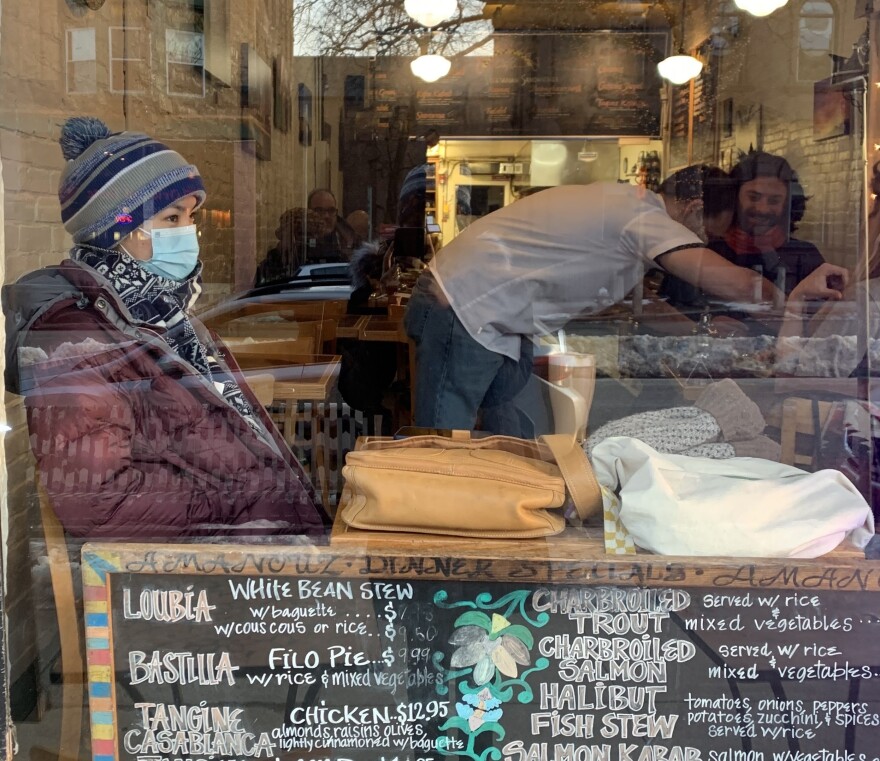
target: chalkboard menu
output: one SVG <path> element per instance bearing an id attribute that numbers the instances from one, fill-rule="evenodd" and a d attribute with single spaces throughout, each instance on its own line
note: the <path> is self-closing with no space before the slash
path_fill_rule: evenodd
<path id="1" fill-rule="evenodd" d="M 638 564 L 594 564 L 591 579 L 577 583 L 550 578 L 539 562 L 502 566 L 488 559 L 437 557 L 360 557 L 318 549 L 173 549 L 87 545 L 83 554 L 94 759 L 152 761 L 163 759 L 283 759 L 307 761 L 436 761 L 443 758 L 520 761 L 876 761 L 880 756 L 880 586 L 876 572 L 784 566 L 766 573 L 758 566 L 713 570 L 658 563 L 647 586 L 625 570 Z M 599 578 L 610 573 L 623 581 L 615 584 Z"/>
<path id="2" fill-rule="evenodd" d="M 668 38 L 666 32 L 604 32 L 572 34 L 494 34 L 494 55 L 455 58 L 450 74 L 435 83 L 426 83 L 412 76 L 399 60 L 377 61 L 374 77 L 373 129 L 380 131 L 390 129 L 390 119 L 396 105 L 407 102 L 415 87 L 415 123 L 417 131 L 434 127 L 444 136 L 659 135 L 661 81 L 655 65 L 665 56 Z"/>

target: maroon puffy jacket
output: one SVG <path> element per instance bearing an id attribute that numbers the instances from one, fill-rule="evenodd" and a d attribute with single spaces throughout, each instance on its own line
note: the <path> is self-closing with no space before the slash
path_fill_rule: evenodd
<path id="1" fill-rule="evenodd" d="M 27 276 L 12 287 L 20 291 L 4 293 L 7 311 L 10 301 L 19 305 L 11 328 L 14 334 L 8 345 L 16 355 L 20 390 L 26 397 L 31 445 L 52 504 L 64 528 L 74 536 L 142 538 L 222 534 L 296 533 L 323 534 L 326 517 L 315 505 L 313 487 L 223 347 L 217 346 L 274 444 L 262 439 L 216 390 L 211 380 L 181 359 L 161 338 L 161 331 L 136 323 L 113 290 L 83 265 L 67 261 L 44 277 Z M 39 288 L 50 282 L 48 298 Z"/>

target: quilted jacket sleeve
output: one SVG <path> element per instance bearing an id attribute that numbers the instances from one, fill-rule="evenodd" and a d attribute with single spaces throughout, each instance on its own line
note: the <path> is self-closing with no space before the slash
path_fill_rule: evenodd
<path id="1" fill-rule="evenodd" d="M 61 305 L 30 328 L 18 350 L 19 385 L 26 398 L 31 446 L 54 509 L 66 530 L 74 536 L 132 538 L 289 533 L 324 534 L 323 519 L 315 505 L 311 486 L 299 467 L 286 458 L 283 446 L 258 433 L 200 376 L 162 344 L 128 337 L 93 310 Z"/>
<path id="2" fill-rule="evenodd" d="M 40 474 L 59 519 L 70 534 L 77 536 L 164 536 L 185 534 L 191 523 L 191 516 L 210 512 L 205 503 L 211 498 L 204 484 L 198 486 L 178 470 L 158 459 L 141 458 L 135 451 L 135 430 L 138 423 L 137 397 L 144 380 L 119 374 L 126 366 L 117 348 L 85 355 L 72 362 L 68 359 L 47 362 L 41 370 L 41 378 L 27 398 L 31 444 L 38 463 Z"/>

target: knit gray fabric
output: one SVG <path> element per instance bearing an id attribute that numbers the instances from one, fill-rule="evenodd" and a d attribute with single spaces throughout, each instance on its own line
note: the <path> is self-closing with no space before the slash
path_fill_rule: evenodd
<path id="1" fill-rule="evenodd" d="M 736 456 L 756 457 L 776 461 L 781 457 L 781 446 L 762 434 L 766 423 L 757 405 L 744 394 L 734 381 L 726 379 L 708 385 L 697 400 L 695 407 L 681 407 L 638 413 L 603 425 L 587 439 L 585 446 L 588 456 L 602 440 L 614 436 L 625 436 L 639 439 L 659 452 L 724 459 Z"/>
<path id="2" fill-rule="evenodd" d="M 92 117 L 75 117 L 65 121 L 59 141 L 66 164 L 61 176 L 59 191 L 62 222 L 76 243 L 87 243 L 97 248 L 110 249 L 148 219 L 176 201 L 190 195 L 197 196 L 199 206 L 205 201 L 206 194 L 197 168 L 167 146 L 144 134 L 131 132 L 112 133 L 104 123 Z"/>
<path id="3" fill-rule="evenodd" d="M 757 404 L 746 396 L 736 383 L 729 378 L 707 385 L 695 402 L 695 406 L 711 414 L 720 425 L 724 440 L 731 442 L 752 439 L 761 434 L 766 426 L 766 422 Z"/>
<path id="4" fill-rule="evenodd" d="M 640 413 L 610 422 L 602 426 L 587 439 L 586 448 L 588 456 L 596 445 L 606 438 L 613 436 L 626 436 L 640 439 L 658 451 L 669 453 L 684 453 L 700 444 L 717 441 L 721 433 L 721 427 L 711 414 L 700 409 L 689 407 L 677 407 L 668 409 Z"/>

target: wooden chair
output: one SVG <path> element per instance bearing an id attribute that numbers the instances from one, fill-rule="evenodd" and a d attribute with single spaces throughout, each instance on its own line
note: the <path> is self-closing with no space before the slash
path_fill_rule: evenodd
<path id="1" fill-rule="evenodd" d="M 63 529 L 51 505 L 50 498 L 36 476 L 36 484 L 42 527 L 46 546 L 60 641 L 60 665 L 62 677 L 62 708 L 59 741 L 59 759 L 80 759 L 80 745 L 85 694 L 85 662 L 83 654 L 83 642 L 80 630 L 81 609 L 77 607 L 73 574 L 67 540 Z"/>
<path id="2" fill-rule="evenodd" d="M 388 315 L 389 319 L 402 321 L 405 314 L 406 308 L 406 304 L 389 304 L 388 309 Z"/>
<path id="3" fill-rule="evenodd" d="M 248 385 L 251 389 L 259 402 L 263 407 L 267 407 L 272 404 L 274 397 L 274 387 L 275 381 L 274 376 L 269 373 L 250 373 L 245 376 Z"/>
<path id="4" fill-rule="evenodd" d="M 786 464 L 811 469 L 814 465 L 815 443 L 827 420 L 832 408 L 832 403 L 797 397 L 789 397 L 783 402 L 780 429 L 781 461 Z"/>

